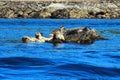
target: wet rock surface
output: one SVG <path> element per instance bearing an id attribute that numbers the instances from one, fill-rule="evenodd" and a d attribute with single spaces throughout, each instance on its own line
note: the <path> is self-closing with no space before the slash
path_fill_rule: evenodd
<path id="1" fill-rule="evenodd" d="M 96 41 L 97 40 L 102 40 L 106 38 L 104 38 L 100 35 L 98 33 L 95 29 L 92 29 L 84 27 L 82 28 L 78 28 L 70 30 L 67 30 L 66 34 L 65 32 L 65 41 L 68 42 L 72 42 L 80 44 L 90 44 Z"/>
<path id="2" fill-rule="evenodd" d="M 98 33 L 95 29 L 93 29 L 85 27 L 77 27 L 79 28 L 70 29 L 66 30 L 63 34 L 64 36 L 64 40 L 62 40 L 59 38 L 53 37 L 53 41 L 52 39 L 53 44 L 54 44 L 65 43 L 63 42 L 67 43 L 71 43 L 84 44 L 91 44 L 95 42 L 97 40 L 107 40 L 107 39 L 100 35 Z"/>
<path id="3" fill-rule="evenodd" d="M 104 18 L 108 19 L 113 18 L 120 18 L 120 4 L 119 6 L 120 1 L 116 0 L 111 2 L 109 1 L 110 2 L 105 2 L 101 0 L 102 1 L 94 2 L 86 2 L 88 1 L 80 2 L 53 2 L 55 1 L 49 2 L 51 1 L 44 2 L 26 1 L 27 2 L 23 1 L 19 2 L 15 1 L 0 1 L 0 17 L 3 18 Z"/>

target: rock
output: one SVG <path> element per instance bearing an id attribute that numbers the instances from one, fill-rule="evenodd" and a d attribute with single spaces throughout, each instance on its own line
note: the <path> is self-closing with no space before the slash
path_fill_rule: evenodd
<path id="1" fill-rule="evenodd" d="M 24 17 L 23 16 L 23 11 L 18 11 L 17 13 L 17 17 L 20 18 Z"/>
<path id="2" fill-rule="evenodd" d="M 29 15 L 30 18 L 40 18 L 39 13 L 40 12 L 31 12 Z"/>
<path id="3" fill-rule="evenodd" d="M 67 9 L 59 9 L 51 13 L 51 17 L 49 18 L 69 18 L 69 10 Z"/>
<path id="4" fill-rule="evenodd" d="M 23 16 L 23 18 L 28 18 L 29 17 L 28 13 L 24 13 Z"/>
<path id="5" fill-rule="evenodd" d="M 99 36 L 96 30 L 84 27 L 83 28 L 79 27 L 81 28 L 71 29 L 73 30 L 67 30 L 66 34 L 65 35 L 65 41 L 68 42 L 72 42 L 82 44 L 90 44 L 96 41 L 97 40 L 102 39 L 102 37 L 100 37 L 100 34 Z M 79 31 L 80 31 L 80 32 L 79 33 Z"/>
<path id="6" fill-rule="evenodd" d="M 23 15 L 23 11 L 18 11 L 19 16 L 20 15 Z"/>
<path id="7" fill-rule="evenodd" d="M 3 6 L 7 4 L 4 2 L 0 2 L 0 6 Z"/>
<path id="8" fill-rule="evenodd" d="M 84 11 L 76 8 L 77 9 L 74 9 L 70 10 L 70 18 L 86 18 L 88 14 L 88 13 L 85 9 Z"/>
<path id="9" fill-rule="evenodd" d="M 53 8 L 44 8 L 46 9 L 42 9 L 39 13 L 39 17 L 42 18 L 50 18 L 51 17 L 51 13 L 55 11 L 57 9 Z"/>
<path id="10" fill-rule="evenodd" d="M 57 43 L 67 42 L 72 43 L 85 44 L 91 44 L 95 42 L 97 40 L 102 40 L 106 39 L 104 38 L 100 35 L 98 33 L 95 29 L 93 29 L 85 27 L 81 27 L 77 28 L 71 29 L 66 30 L 63 34 L 64 38 L 64 40 L 62 40 L 59 38 L 53 37 L 53 42 L 54 44 Z"/>
<path id="11" fill-rule="evenodd" d="M 92 16 L 95 16 L 96 13 L 92 11 L 89 11 L 88 14 Z"/>
<path id="12" fill-rule="evenodd" d="M 5 16 L 7 18 L 15 18 L 14 11 L 12 10 L 8 10 Z"/>
<path id="13" fill-rule="evenodd" d="M 0 1 L 0 17 L 3 18 L 68 18 L 66 19 L 71 18 L 120 18 L 120 16 L 119 1 L 118 3 L 116 2 L 117 3 L 112 2 L 108 2 L 102 3 L 104 2 L 98 1 L 97 3 L 95 2 L 91 2 L 90 0 L 89 5 L 86 1 L 88 0 L 83 1 L 85 2 L 81 1 L 75 2 L 61 2 L 57 1 L 59 2 L 53 1 L 19 1 L 21 2 L 13 1 Z"/>
<path id="14" fill-rule="evenodd" d="M 24 14 L 28 14 L 32 12 L 32 10 L 28 8 L 29 9 L 24 10 L 23 14 L 24 12 Z"/>
<path id="15" fill-rule="evenodd" d="M 40 14 L 39 12 L 39 17 L 42 18 L 50 18 L 51 17 L 51 13 L 47 12 L 41 12 Z"/>

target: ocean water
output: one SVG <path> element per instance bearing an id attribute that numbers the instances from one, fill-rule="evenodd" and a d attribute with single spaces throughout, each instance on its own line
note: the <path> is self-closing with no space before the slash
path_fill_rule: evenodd
<path id="1" fill-rule="evenodd" d="M 0 19 L 0 80 L 120 80 L 120 19 L 68 19 Z M 53 30 L 58 28 L 58 26 L 65 26 L 67 29 L 82 26 L 84 26 L 96 29 L 99 33 L 100 34 L 109 39 L 110 40 L 100 40 L 95 42 L 95 43 L 88 45 L 83 45 L 71 43 L 64 43 L 58 46 L 55 46 L 51 43 L 37 43 L 33 42 L 27 43 L 22 43 L 21 38 L 25 35 L 29 36 L 34 37 L 36 31 L 37 32 L 41 32 L 45 35 L 43 36 L 49 37 L 49 35 L 52 31 Z"/>

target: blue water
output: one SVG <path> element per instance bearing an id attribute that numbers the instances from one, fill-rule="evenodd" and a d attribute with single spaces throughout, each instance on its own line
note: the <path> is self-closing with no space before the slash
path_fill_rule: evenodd
<path id="1" fill-rule="evenodd" d="M 0 19 L 0 80 L 87 80 L 115 80 L 120 80 L 120 20 L 118 19 L 107 20 L 105 19 L 97 19 L 99 20 L 93 19 L 60 19 L 62 20 L 56 19 L 52 19 L 54 20 L 48 19 Z M 22 43 L 21 41 L 21 37 L 25 35 L 29 36 L 34 37 L 36 31 L 37 32 L 41 32 L 45 35 L 43 36 L 49 37 L 49 35 L 52 31 L 53 30 L 58 28 L 58 26 L 65 26 L 67 29 L 82 26 L 90 27 L 91 28 L 95 28 L 99 33 L 100 34 L 109 39 L 110 40 L 100 40 L 90 45 L 82 45 L 71 43 L 65 43 L 58 46 L 53 46 L 53 44 L 49 43 L 33 43 L 35 42 L 27 43 Z"/>

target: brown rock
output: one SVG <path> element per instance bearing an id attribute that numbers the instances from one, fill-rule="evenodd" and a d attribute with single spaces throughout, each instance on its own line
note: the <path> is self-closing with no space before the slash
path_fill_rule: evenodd
<path id="1" fill-rule="evenodd" d="M 84 27 L 79 27 L 81 28 L 70 29 L 72 30 L 67 30 L 65 34 L 64 32 L 65 40 L 66 42 L 70 42 L 82 44 L 90 44 L 97 40 L 105 39 L 101 36 L 100 36 L 96 30 Z"/>
<path id="2" fill-rule="evenodd" d="M 71 10 L 70 11 L 70 18 L 84 18 L 88 17 L 88 12 L 85 10 L 73 9 Z"/>
<path id="3" fill-rule="evenodd" d="M 69 18 L 69 10 L 67 9 L 59 9 L 51 13 L 51 18 Z"/>
<path id="4" fill-rule="evenodd" d="M 42 18 L 50 18 L 51 17 L 51 13 L 47 12 L 41 12 L 40 14 L 39 12 L 39 17 Z"/>
<path id="5" fill-rule="evenodd" d="M 29 18 L 40 18 L 39 13 L 40 12 L 32 12 L 29 14 Z"/>
<path id="6" fill-rule="evenodd" d="M 23 10 L 25 11 L 23 12 L 28 14 L 32 12 L 32 10 L 28 8 L 29 9 Z"/>
<path id="7" fill-rule="evenodd" d="M 51 17 L 51 13 L 52 13 L 57 9 L 53 8 L 48 8 L 44 9 L 43 8 L 40 12 L 39 10 L 39 17 L 42 18 L 50 18 Z"/>
<path id="8" fill-rule="evenodd" d="M 5 15 L 6 18 L 15 18 L 14 13 L 14 11 L 12 10 L 8 10 L 6 14 Z"/>

